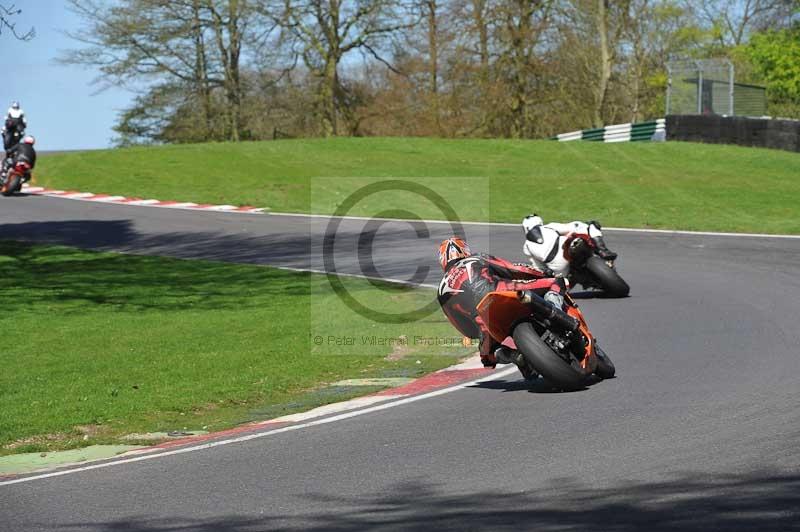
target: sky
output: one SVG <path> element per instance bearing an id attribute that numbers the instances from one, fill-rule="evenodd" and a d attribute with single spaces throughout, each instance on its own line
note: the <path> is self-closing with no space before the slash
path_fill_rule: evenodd
<path id="1" fill-rule="evenodd" d="M 15 18 L 18 30 L 25 31 L 31 26 L 35 27 L 36 37 L 29 42 L 20 42 L 4 31 L 0 39 L 3 60 L 4 78 L 0 86 L 0 108 L 4 114 L 12 100 L 19 100 L 28 120 L 28 132 L 36 137 L 38 151 L 109 148 L 115 133 L 111 130 L 120 111 L 129 105 L 134 96 L 130 91 L 114 88 L 97 93 L 101 86 L 93 83 L 98 71 L 79 66 L 65 66 L 56 64 L 55 59 L 61 51 L 78 47 L 79 43 L 66 36 L 63 32 L 77 30 L 81 25 L 81 19 L 68 10 L 64 0 L 0 0 L 0 4 L 7 7 L 12 3 L 23 12 Z"/>

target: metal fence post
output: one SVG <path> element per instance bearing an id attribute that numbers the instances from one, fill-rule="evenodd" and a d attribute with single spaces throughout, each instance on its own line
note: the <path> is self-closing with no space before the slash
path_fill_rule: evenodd
<path id="1" fill-rule="evenodd" d="M 698 62 L 696 63 L 698 75 L 697 100 L 697 114 L 703 114 L 702 105 L 702 100 L 703 78 L 703 66 Z"/>
<path id="2" fill-rule="evenodd" d="M 670 115 L 670 109 L 672 86 L 672 71 L 671 66 L 667 63 L 667 70 L 668 78 L 667 82 L 666 101 L 666 111 L 665 115 Z"/>
<path id="3" fill-rule="evenodd" d="M 732 61 L 728 61 L 729 67 L 729 111 L 728 116 L 734 116 L 735 112 L 734 113 L 735 106 L 734 108 L 735 86 L 735 67 Z"/>

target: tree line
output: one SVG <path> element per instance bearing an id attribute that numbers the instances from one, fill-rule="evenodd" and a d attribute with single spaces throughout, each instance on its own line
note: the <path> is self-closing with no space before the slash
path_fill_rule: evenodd
<path id="1" fill-rule="evenodd" d="M 796 0 L 119 0 L 69 0 L 70 8 L 80 15 L 85 25 L 72 35 L 78 45 L 61 57 L 62 62 L 94 66 L 101 72 L 97 83 L 127 87 L 137 93 L 132 105 L 121 113 L 115 129 L 119 144 L 257 140 L 281 137 L 395 135 L 414 136 L 538 138 L 565 131 L 663 116 L 667 80 L 665 66 L 670 57 L 728 57 L 736 63 L 739 80 L 767 84 L 771 109 L 800 118 L 800 3 Z M 786 61 L 787 52 L 798 60 Z"/>

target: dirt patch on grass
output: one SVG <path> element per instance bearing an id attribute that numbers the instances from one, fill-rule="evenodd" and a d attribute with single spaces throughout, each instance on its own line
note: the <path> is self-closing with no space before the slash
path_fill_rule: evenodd
<path id="1" fill-rule="evenodd" d="M 16 450 L 24 447 L 35 446 L 49 445 L 67 441 L 71 439 L 75 439 L 75 434 L 65 433 L 56 433 L 33 436 L 16 440 L 3 446 L 2 449 L 7 450 Z"/>
<path id="2" fill-rule="evenodd" d="M 400 341 L 394 345 L 392 350 L 383 360 L 390 361 L 397 361 L 402 359 L 406 357 L 412 350 L 408 343 L 408 338 L 405 336 L 400 336 L 399 339 Z"/>

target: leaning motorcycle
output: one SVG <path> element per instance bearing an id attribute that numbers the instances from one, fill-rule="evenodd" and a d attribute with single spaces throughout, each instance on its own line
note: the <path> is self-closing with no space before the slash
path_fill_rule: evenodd
<path id="1" fill-rule="evenodd" d="M 30 165 L 24 162 L 18 162 L 9 169 L 4 175 L 0 175 L 0 193 L 4 196 L 11 196 L 21 190 L 23 184 L 31 179 L 30 171 L 31 169 Z"/>
<path id="2" fill-rule="evenodd" d="M 625 282 L 616 270 L 615 260 L 603 259 L 598 253 L 597 247 L 593 240 L 587 234 L 572 234 L 566 240 L 563 245 L 564 256 L 570 264 L 569 280 L 571 285 L 580 284 L 587 288 L 599 288 L 607 295 L 611 297 L 628 297 L 630 290 L 629 285 Z"/>
<path id="3" fill-rule="evenodd" d="M 576 303 L 568 294 L 564 295 L 566 311 L 558 309 L 532 291 L 495 291 L 484 296 L 476 308 L 494 341 L 508 344 L 511 340 L 529 368 L 542 376 L 555 388 L 566 391 L 572 391 L 584 388 L 593 374 L 603 380 L 615 376 L 615 367 L 608 356 L 599 346 Z"/>

